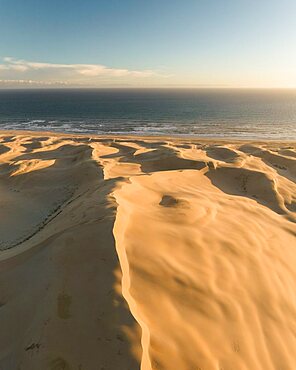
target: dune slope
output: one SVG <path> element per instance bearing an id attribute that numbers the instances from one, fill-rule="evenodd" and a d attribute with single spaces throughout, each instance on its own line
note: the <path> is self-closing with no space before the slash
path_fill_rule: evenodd
<path id="1" fill-rule="evenodd" d="M 33 133 L 3 133 L 0 137 L 0 326 L 0 369 L 101 369 L 111 369 L 250 370 L 288 370 L 296 368 L 296 273 L 295 269 L 296 257 L 296 143 L 233 142 L 185 139 L 84 137 Z"/>

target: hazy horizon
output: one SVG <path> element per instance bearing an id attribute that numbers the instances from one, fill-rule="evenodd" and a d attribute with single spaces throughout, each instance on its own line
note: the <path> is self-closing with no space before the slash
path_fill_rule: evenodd
<path id="1" fill-rule="evenodd" d="M 44 91 L 49 90 L 51 91 L 56 90 L 120 90 L 152 90 L 150 91 L 167 90 L 171 91 L 175 90 L 179 91 L 180 90 L 194 90 L 198 91 L 199 90 L 203 91 L 209 90 L 209 91 L 213 90 L 233 91 L 231 90 L 252 91 L 261 91 L 259 90 L 268 91 L 280 91 L 278 90 L 287 91 L 296 91 L 296 87 L 215 87 L 207 86 L 203 87 L 181 86 L 160 86 L 156 87 L 142 86 L 136 87 L 138 86 L 48 86 L 44 85 L 40 86 L 22 86 L 18 85 L 16 86 L 0 86 L 0 91 L 17 90 L 25 91 L 36 90 Z"/>

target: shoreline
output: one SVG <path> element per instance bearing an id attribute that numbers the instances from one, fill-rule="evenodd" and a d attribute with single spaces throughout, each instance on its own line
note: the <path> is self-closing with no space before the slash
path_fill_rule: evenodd
<path id="1" fill-rule="evenodd" d="M 188 135 L 184 136 L 172 135 L 150 135 L 122 134 L 118 135 L 114 134 L 96 134 L 72 133 L 52 131 L 42 131 L 20 130 L 0 130 L 0 135 L 4 135 L 9 134 L 17 136 L 18 135 L 23 135 L 40 136 L 45 135 L 62 137 L 64 136 L 82 138 L 92 138 L 103 139 L 107 138 L 114 139 L 124 139 L 155 140 L 187 141 L 185 140 L 189 140 L 194 142 L 204 142 L 208 143 L 213 141 L 218 142 L 225 143 L 229 142 L 238 143 L 242 142 L 257 143 L 289 143 L 293 144 L 296 143 L 296 139 L 294 140 L 282 139 L 268 139 L 256 138 L 252 139 L 248 138 L 222 137 L 200 137 Z"/>

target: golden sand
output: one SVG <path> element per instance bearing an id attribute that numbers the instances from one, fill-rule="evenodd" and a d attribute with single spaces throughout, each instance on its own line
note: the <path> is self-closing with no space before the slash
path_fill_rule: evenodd
<path id="1" fill-rule="evenodd" d="M 1 132 L 0 140 L 0 369 L 7 370 L 250 370 L 296 370 L 296 144 L 285 142 L 261 142 L 129 137 L 90 137 L 47 133 Z"/>

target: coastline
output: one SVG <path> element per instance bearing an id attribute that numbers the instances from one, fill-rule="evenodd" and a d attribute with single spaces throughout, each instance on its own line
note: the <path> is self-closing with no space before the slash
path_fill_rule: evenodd
<path id="1" fill-rule="evenodd" d="M 296 140 L 281 139 L 277 139 L 247 138 L 225 137 L 205 137 L 203 136 L 199 137 L 195 135 L 156 135 L 120 134 L 121 135 L 113 134 L 93 134 L 81 133 L 79 134 L 75 133 L 52 131 L 11 130 L 0 130 L 0 135 L 6 135 L 6 133 L 10 135 L 23 135 L 40 136 L 44 135 L 53 136 L 62 136 L 82 138 L 99 138 L 124 139 L 133 140 L 131 139 L 152 140 L 163 140 L 184 141 L 188 140 L 194 142 L 209 142 L 225 143 L 230 142 L 237 143 L 242 142 L 263 143 L 289 143 L 293 144 L 296 143 Z"/>

